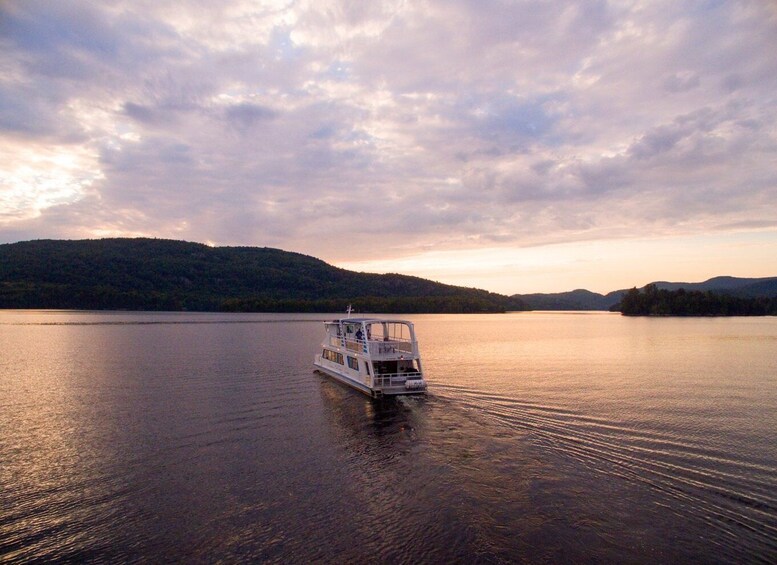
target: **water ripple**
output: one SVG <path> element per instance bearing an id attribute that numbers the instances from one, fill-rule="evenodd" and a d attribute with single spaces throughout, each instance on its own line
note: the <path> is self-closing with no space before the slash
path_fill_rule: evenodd
<path id="1" fill-rule="evenodd" d="M 631 426 L 625 421 L 592 416 L 564 408 L 516 400 L 507 396 L 461 386 L 441 385 L 437 391 L 466 409 L 503 426 L 531 431 L 534 441 L 542 448 L 560 453 L 596 470 L 633 482 L 645 484 L 682 503 L 689 513 L 704 516 L 704 522 L 721 536 L 718 541 L 734 555 L 745 555 L 754 560 L 762 560 L 763 556 L 777 551 L 777 467 L 753 454 L 748 458 L 737 457 L 712 449 L 702 442 L 689 440 L 681 428 L 673 432 Z M 752 531 L 756 543 L 751 547 L 741 547 L 741 528 Z"/>

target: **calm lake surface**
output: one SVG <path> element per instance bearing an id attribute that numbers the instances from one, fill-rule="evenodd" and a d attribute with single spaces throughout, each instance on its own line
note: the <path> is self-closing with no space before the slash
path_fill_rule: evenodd
<path id="1" fill-rule="evenodd" d="M 378 563 L 736 562 L 777 562 L 777 318 L 647 319 L 600 313 L 520 313 L 501 315 L 413 315 L 430 389 L 426 397 L 376 402 L 311 370 L 327 316 L 307 315 L 0 311 L 0 561 L 214 562 L 219 561 Z"/>

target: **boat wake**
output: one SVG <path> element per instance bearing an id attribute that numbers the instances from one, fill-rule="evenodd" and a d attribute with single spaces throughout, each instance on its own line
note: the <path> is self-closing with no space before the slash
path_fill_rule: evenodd
<path id="1" fill-rule="evenodd" d="M 740 558 L 750 561 L 760 561 L 767 555 L 777 555 L 777 469 L 770 460 L 730 453 L 714 442 L 697 441 L 682 430 L 619 419 L 593 416 L 567 408 L 524 401 L 498 394 L 452 385 L 434 385 L 435 393 L 469 412 L 474 412 L 498 426 L 527 432 L 533 444 L 544 450 L 558 455 L 572 465 L 583 465 L 594 471 L 635 484 L 643 484 L 671 500 L 666 505 L 674 510 L 702 517 L 716 542 Z M 743 547 L 740 542 L 743 529 L 749 532 L 748 538 L 757 542 L 755 546 Z"/>

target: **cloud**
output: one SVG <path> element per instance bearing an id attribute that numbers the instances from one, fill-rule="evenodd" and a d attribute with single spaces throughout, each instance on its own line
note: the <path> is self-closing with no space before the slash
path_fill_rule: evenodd
<path id="1" fill-rule="evenodd" d="M 665 90 L 674 93 L 687 91 L 699 87 L 700 83 L 699 75 L 693 72 L 685 71 L 673 73 L 667 76 L 663 83 Z"/>
<path id="2" fill-rule="evenodd" d="M 217 7 L 207 2 L 85 2 L 49 3 L 17 0 L 0 5 L 0 142 L 14 149 L 15 165 L 1 168 L 0 240 L 12 241 L 24 233 L 50 237 L 138 234 L 231 244 L 272 245 L 337 260 L 489 245 L 515 245 L 726 230 L 738 226 L 772 225 L 777 213 L 775 93 L 777 89 L 777 13 L 769 3 L 629 4 L 554 2 L 270 2 L 229 1 Z"/>

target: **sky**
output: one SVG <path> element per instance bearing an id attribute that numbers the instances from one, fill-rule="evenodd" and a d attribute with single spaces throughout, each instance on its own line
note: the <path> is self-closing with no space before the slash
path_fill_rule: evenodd
<path id="1" fill-rule="evenodd" d="M 769 1 L 427 0 L 350 1 L 134 0 L 69 1 L 1 0 L 0 5 L 0 243 L 46 238 L 159 237 L 222 245 L 266 246 L 304 253 L 351 270 L 402 273 L 505 293 L 554 292 L 582 288 L 602 292 L 642 285 L 654 280 L 699 281 L 718 275 L 777 277 L 777 3 Z"/>

